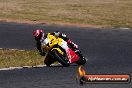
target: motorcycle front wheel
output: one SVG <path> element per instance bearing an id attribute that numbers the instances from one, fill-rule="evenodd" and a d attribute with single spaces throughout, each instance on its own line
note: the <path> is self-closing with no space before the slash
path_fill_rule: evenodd
<path id="1" fill-rule="evenodd" d="M 67 56 L 64 56 L 60 54 L 57 50 L 52 50 L 54 51 L 51 51 L 53 57 L 54 55 L 54 59 L 55 59 L 65 67 L 69 66 L 70 64 Z"/>

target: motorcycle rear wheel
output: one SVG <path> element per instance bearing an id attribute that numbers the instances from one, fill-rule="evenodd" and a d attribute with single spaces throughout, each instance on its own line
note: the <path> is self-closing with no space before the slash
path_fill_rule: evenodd
<path id="1" fill-rule="evenodd" d="M 85 65 L 86 61 L 86 59 L 84 58 L 79 58 L 79 59 L 76 63 L 79 65 Z"/>
<path id="2" fill-rule="evenodd" d="M 55 59 L 50 56 L 50 54 L 48 54 L 45 59 L 44 62 L 46 65 L 46 66 L 50 66 L 51 64 L 55 62 Z"/>

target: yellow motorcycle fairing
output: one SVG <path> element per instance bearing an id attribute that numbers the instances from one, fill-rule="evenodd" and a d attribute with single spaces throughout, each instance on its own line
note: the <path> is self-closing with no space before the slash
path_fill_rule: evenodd
<path id="1" fill-rule="evenodd" d="M 64 55 L 64 51 L 63 53 L 60 48 L 54 48 L 50 51 L 57 50 L 60 54 Z"/>
<path id="2" fill-rule="evenodd" d="M 52 36 L 49 32 L 47 36 L 48 40 L 48 44 L 41 47 L 45 50 L 43 51 L 50 51 L 57 50 L 59 53 L 63 55 L 64 53 L 60 48 L 56 47 L 53 46 L 58 45 L 59 47 L 62 43 L 62 39 L 53 35 Z"/>

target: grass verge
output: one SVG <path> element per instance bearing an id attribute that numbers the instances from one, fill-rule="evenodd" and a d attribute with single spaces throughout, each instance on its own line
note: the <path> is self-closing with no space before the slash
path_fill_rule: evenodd
<path id="1" fill-rule="evenodd" d="M 50 23 L 72 23 L 83 24 L 98 25 L 102 25 L 118 27 L 132 27 L 132 0 L 0 0 L 0 19 L 14 19 L 23 20 L 38 21 L 42 21 Z"/>
<path id="2" fill-rule="evenodd" d="M 0 68 L 14 67 L 19 66 L 29 66 L 42 65 L 44 60 L 44 57 L 40 56 L 37 50 L 25 50 L 27 51 L 13 50 L 4 49 L 0 50 Z"/>

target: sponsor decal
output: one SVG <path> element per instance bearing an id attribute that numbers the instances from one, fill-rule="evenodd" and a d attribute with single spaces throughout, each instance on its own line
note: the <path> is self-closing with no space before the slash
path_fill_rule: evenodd
<path id="1" fill-rule="evenodd" d="M 86 74 L 86 71 L 81 67 L 83 66 L 79 66 L 77 74 L 77 80 L 80 84 L 89 83 L 130 83 L 131 79 L 130 75 L 126 74 Z"/>

